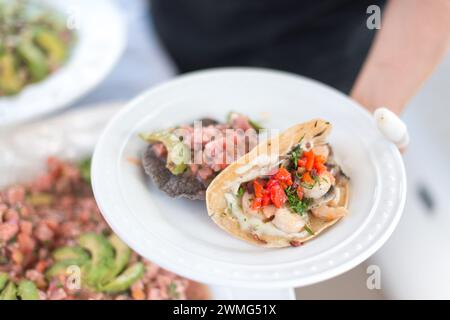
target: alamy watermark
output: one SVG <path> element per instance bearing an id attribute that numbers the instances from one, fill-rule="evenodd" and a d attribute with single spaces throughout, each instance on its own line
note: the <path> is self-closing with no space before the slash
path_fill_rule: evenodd
<path id="1" fill-rule="evenodd" d="M 369 275 L 366 281 L 366 285 L 369 290 L 380 290 L 381 288 L 381 268 L 377 265 L 369 265 L 366 270 L 366 273 Z"/>
<path id="2" fill-rule="evenodd" d="M 381 29 L 381 8 L 377 5 L 370 5 L 369 7 L 368 5 L 366 12 L 369 16 L 366 21 L 366 25 L 369 30 L 380 29 Z"/>
<path id="3" fill-rule="evenodd" d="M 258 131 L 252 128 L 246 130 L 242 129 L 224 128 L 220 126 L 203 126 L 201 121 L 195 121 L 193 126 L 182 126 L 177 128 L 170 133 L 174 140 L 168 153 L 172 162 L 176 164 L 190 164 L 199 165 L 206 164 L 212 167 L 216 166 L 227 165 L 241 160 L 243 155 L 258 146 L 257 151 L 257 155 L 279 154 L 279 144 L 278 139 L 272 139 L 270 146 L 266 144 L 259 145 L 259 142 L 271 140 L 272 137 L 278 136 L 280 130 L 274 129 L 263 129 Z M 166 141 L 165 146 L 169 145 Z"/>
<path id="4" fill-rule="evenodd" d="M 66 26 L 69 30 L 79 30 L 81 25 L 81 14 L 79 8 L 75 6 L 72 6 L 67 9 L 67 13 Z"/>
<path id="5" fill-rule="evenodd" d="M 70 290 L 80 290 L 81 288 L 81 268 L 77 265 L 71 265 L 67 267 L 66 272 L 66 288 Z"/>

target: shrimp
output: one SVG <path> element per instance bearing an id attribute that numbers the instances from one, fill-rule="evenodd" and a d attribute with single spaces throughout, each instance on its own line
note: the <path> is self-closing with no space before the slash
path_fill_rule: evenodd
<path id="1" fill-rule="evenodd" d="M 322 197 L 323 196 L 328 192 L 331 187 L 331 186 L 335 184 L 335 180 L 334 176 L 330 173 L 328 172 L 324 172 L 324 173 L 320 175 L 318 181 L 311 187 L 313 188 L 304 188 L 304 196 L 307 198 L 317 199 Z"/>
<path id="2" fill-rule="evenodd" d="M 343 217 L 343 216 L 347 215 L 348 211 L 346 208 L 342 207 L 332 207 L 325 205 L 319 207 L 311 209 L 312 214 L 316 217 L 323 220 L 328 221 Z"/>
<path id="3" fill-rule="evenodd" d="M 275 216 L 272 222 L 277 228 L 287 233 L 292 233 L 299 232 L 303 229 L 306 224 L 304 220 L 300 215 L 293 213 L 287 208 L 283 207 L 284 208 L 276 209 Z"/>
<path id="4" fill-rule="evenodd" d="M 273 217 L 275 214 L 277 210 L 277 208 L 273 205 L 268 205 L 262 208 L 262 212 L 265 218 L 269 219 Z"/>
<path id="5" fill-rule="evenodd" d="M 319 155 L 324 157 L 325 159 L 329 159 L 328 158 L 330 151 L 329 146 L 326 144 L 321 144 L 323 145 L 318 145 L 313 147 L 313 149 L 312 149 L 315 155 Z"/>

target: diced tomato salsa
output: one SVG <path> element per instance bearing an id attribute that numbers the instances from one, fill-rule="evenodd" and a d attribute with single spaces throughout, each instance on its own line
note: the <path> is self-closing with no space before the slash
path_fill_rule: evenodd
<path id="1" fill-rule="evenodd" d="M 287 166 L 282 166 L 273 174 L 269 177 L 264 179 L 260 178 L 252 181 L 247 184 L 247 188 L 254 196 L 251 206 L 252 210 L 258 210 L 269 205 L 273 205 L 277 208 L 281 208 L 285 204 L 288 199 L 287 194 L 293 192 L 301 201 L 304 196 L 303 186 L 313 186 L 316 182 L 316 177 L 325 173 L 328 170 L 325 164 L 327 159 L 321 155 L 315 155 L 313 151 L 308 151 L 303 151 L 298 159 L 293 158 Z M 292 166 L 292 161 L 297 161 L 297 166 L 291 170 L 287 168 Z"/>

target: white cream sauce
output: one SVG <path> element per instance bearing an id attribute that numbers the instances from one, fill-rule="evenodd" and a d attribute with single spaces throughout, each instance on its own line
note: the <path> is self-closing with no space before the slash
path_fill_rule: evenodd
<path id="1" fill-rule="evenodd" d="M 234 193 L 229 192 L 224 194 L 231 214 L 237 219 L 242 229 L 245 230 L 250 231 L 258 235 L 264 235 L 279 236 L 291 238 L 298 237 L 305 237 L 309 235 L 308 231 L 304 231 L 295 233 L 287 233 L 277 228 L 270 222 L 265 222 L 255 217 L 250 217 L 244 214 L 240 205 L 239 200 Z M 304 215 L 305 221 L 307 221 L 307 215 Z"/>

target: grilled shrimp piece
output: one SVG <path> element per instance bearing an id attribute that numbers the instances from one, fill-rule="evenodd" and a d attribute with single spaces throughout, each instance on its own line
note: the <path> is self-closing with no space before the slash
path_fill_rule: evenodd
<path id="1" fill-rule="evenodd" d="M 283 207 L 276 210 L 274 220 L 273 218 L 272 223 L 279 229 L 287 233 L 294 233 L 299 232 L 305 227 L 305 222 L 303 218 L 299 215 L 291 212 L 288 208 Z"/>
<path id="2" fill-rule="evenodd" d="M 270 219 L 275 213 L 276 211 L 277 210 L 275 206 L 271 205 L 266 206 L 260 210 L 254 210 L 251 208 L 252 202 L 253 197 L 247 192 L 246 191 L 242 197 L 242 208 L 244 213 L 248 215 L 256 217 L 261 219 L 264 218 Z"/>
<path id="3" fill-rule="evenodd" d="M 323 220 L 328 221 L 329 221 L 345 216 L 348 212 L 347 208 L 341 207 L 332 207 L 325 205 L 319 207 L 311 209 L 312 214 L 316 217 Z"/>
<path id="4" fill-rule="evenodd" d="M 269 219 L 270 218 L 274 216 L 277 210 L 277 208 L 273 205 L 269 205 L 262 208 L 262 212 L 265 218 Z"/>
<path id="5" fill-rule="evenodd" d="M 315 155 L 319 155 L 325 157 L 323 158 L 328 159 L 330 152 L 330 147 L 327 145 L 329 144 L 321 144 L 323 145 L 318 145 L 313 147 L 313 149 L 312 149 Z"/>
<path id="6" fill-rule="evenodd" d="M 328 172 L 326 172 L 321 175 L 320 175 L 318 180 L 313 186 L 311 189 L 306 188 L 305 186 L 304 191 L 304 196 L 307 198 L 317 199 L 323 196 L 328 192 L 331 187 L 331 186 L 335 184 L 335 179 L 333 175 Z"/>

